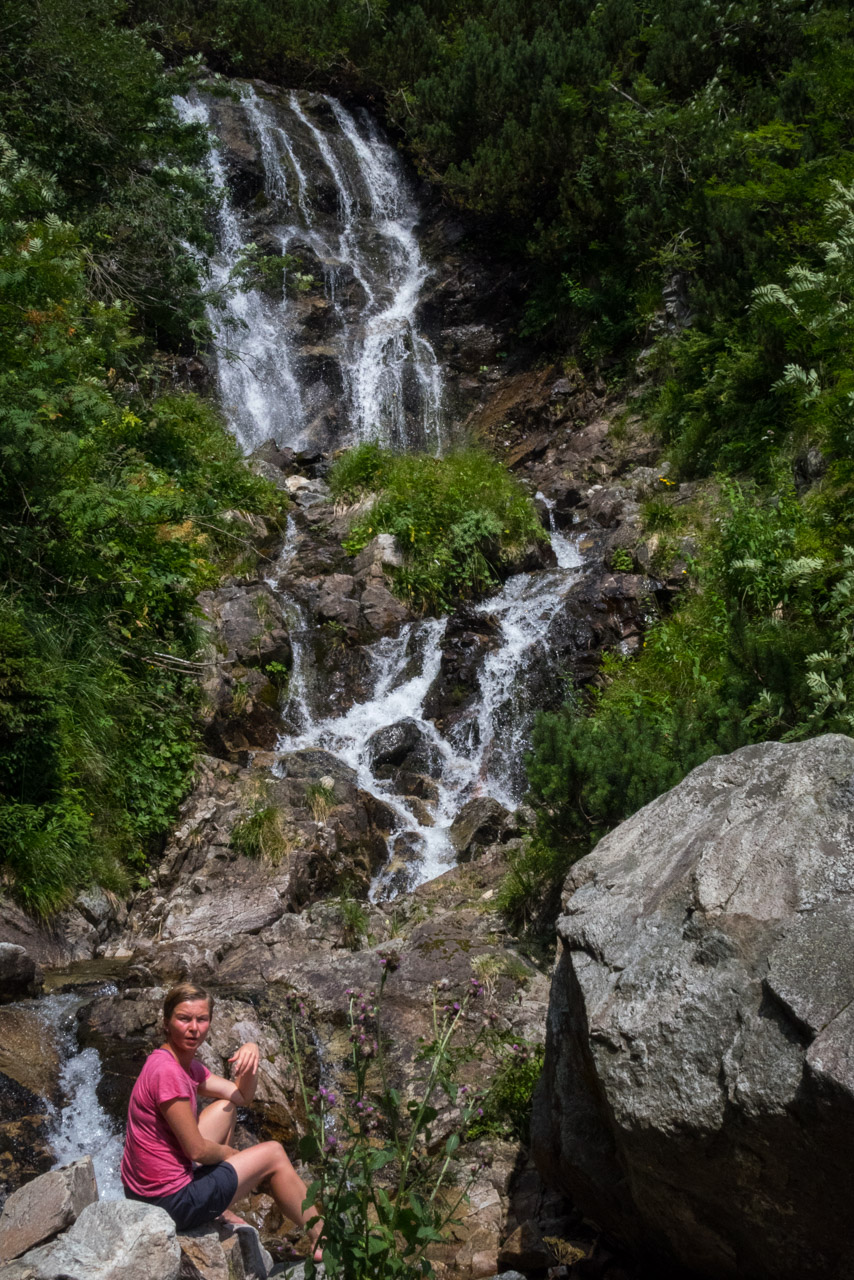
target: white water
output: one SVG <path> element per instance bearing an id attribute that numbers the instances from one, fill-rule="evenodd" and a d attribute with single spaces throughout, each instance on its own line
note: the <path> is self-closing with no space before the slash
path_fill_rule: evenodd
<path id="1" fill-rule="evenodd" d="M 427 271 L 413 230 L 419 214 L 397 155 L 367 118 L 358 122 L 339 102 L 326 97 L 301 102 L 297 94 L 273 104 L 245 85 L 241 105 L 250 133 L 255 136 L 264 167 L 264 187 L 274 218 L 267 231 L 282 251 L 298 256 L 304 244 L 321 262 L 325 293 L 336 312 L 337 330 L 319 345 L 322 358 L 337 364 L 344 386 L 343 404 L 338 404 L 338 444 L 376 438 L 399 447 L 440 448 L 442 431 L 442 380 L 434 351 L 415 323 L 415 312 Z M 217 252 L 210 265 L 212 284 L 222 295 L 221 306 L 207 310 L 214 340 L 219 398 L 235 434 L 247 452 L 272 437 L 281 446 L 300 448 L 309 444 L 305 429 L 313 414 L 327 405 L 333 391 L 320 374 L 307 387 L 299 372 L 300 352 L 293 347 L 294 303 L 286 294 L 280 302 L 238 283 L 233 273 L 250 238 L 249 226 L 232 201 L 220 148 L 214 140 L 209 155 L 209 169 L 220 199 Z M 213 107 L 196 96 L 174 101 L 182 119 L 212 126 Z M 354 279 L 363 299 L 355 311 L 340 304 L 341 282 Z M 323 184 L 331 182 L 336 194 L 336 211 L 328 211 Z M 312 117 L 312 101 L 323 127 Z"/>
<path id="2" fill-rule="evenodd" d="M 423 883 L 444 871 L 454 858 L 447 831 L 462 805 L 475 795 L 491 796 L 512 810 L 523 800 L 524 788 L 521 767 L 531 728 L 532 712 L 525 698 L 525 675 L 536 658 L 545 630 L 580 571 L 583 561 L 574 543 L 558 534 L 553 541 L 559 563 L 556 569 L 511 576 L 500 593 L 479 604 L 479 612 L 492 615 L 500 624 L 499 646 L 486 656 L 479 677 L 479 695 L 471 715 L 445 739 L 423 715 L 424 697 L 439 671 L 445 619 L 432 619 L 404 627 L 397 638 L 384 637 L 369 648 L 374 683 L 369 697 L 342 715 L 313 721 L 304 694 L 307 685 L 319 677 L 311 669 L 307 647 L 296 644 L 286 720 L 300 724 L 299 731 L 284 734 L 278 745 L 282 752 L 314 747 L 330 751 L 356 771 L 358 785 L 393 808 L 401 824 L 392 845 L 402 840 L 415 848 L 419 861 L 413 880 Z M 432 827 L 418 820 L 402 797 L 393 793 L 388 782 L 376 779 L 370 770 L 368 741 L 375 732 L 410 716 L 442 760 Z"/>
<path id="3" fill-rule="evenodd" d="M 101 1076 L 100 1058 L 95 1048 L 78 1049 L 75 1031 L 75 1015 L 83 1000 L 72 993 L 50 995 L 40 999 L 34 1008 L 46 1025 L 47 1032 L 56 1042 L 61 1061 L 60 1086 L 68 1101 L 62 1109 L 51 1109 L 50 1143 L 56 1157 L 55 1168 L 92 1155 L 100 1198 L 104 1200 L 123 1199 L 123 1189 L 118 1175 L 123 1147 L 123 1137 L 98 1101 L 96 1089 Z M 114 994 L 117 989 L 106 986 L 100 994 Z"/>
<path id="4" fill-rule="evenodd" d="M 364 112 L 357 117 L 332 98 L 292 94 L 285 100 L 268 101 L 247 85 L 240 106 L 264 164 L 264 191 L 275 220 L 266 227 L 283 249 L 297 256 L 308 249 L 322 265 L 326 296 L 335 313 L 335 324 L 324 329 L 323 357 L 336 361 L 344 385 L 335 407 L 339 418 L 331 448 L 373 437 L 398 447 L 440 447 L 442 434 L 442 378 L 435 354 L 415 323 L 417 304 L 427 273 L 415 233 L 419 213 L 397 155 Z M 480 668 L 478 696 L 470 713 L 444 738 L 423 714 L 424 699 L 440 667 L 445 620 L 412 623 L 396 639 L 382 638 L 367 650 L 369 694 L 343 715 L 318 715 L 325 672 L 314 669 L 314 647 L 306 642 L 308 621 L 300 604 L 282 597 L 295 654 L 279 749 L 323 748 L 355 769 L 359 785 L 393 808 L 399 826 L 391 842 L 403 856 L 419 860 L 416 879 L 433 878 L 452 860 L 447 831 L 460 808 L 473 795 L 490 795 L 512 809 L 524 794 L 522 763 L 533 716 L 526 688 L 540 658 L 543 634 L 578 574 L 581 561 L 574 543 L 551 530 L 558 568 L 511 577 L 501 592 L 478 606 L 498 624 L 497 644 Z M 212 316 L 221 400 L 237 435 L 247 450 L 273 435 L 280 444 L 297 445 L 324 389 L 301 375 L 292 300 L 275 304 L 256 291 L 230 287 L 223 316 Z M 424 822 L 424 809 L 391 791 L 391 783 L 373 778 L 367 741 L 378 730 L 410 716 L 441 762 L 437 798 Z M 215 280 L 226 286 L 249 231 L 230 198 L 221 156 L 214 142 L 209 165 L 222 198 Z M 180 107 L 186 118 L 212 120 L 213 110 L 197 101 Z M 296 527 L 291 521 L 278 569 L 284 572 L 296 546 Z M 236 348 L 239 360 L 223 358 Z"/>
<path id="5" fill-rule="evenodd" d="M 216 145 L 211 146 L 207 163 L 220 201 L 217 230 L 218 251 L 210 263 L 211 285 L 221 293 L 221 305 L 207 307 L 207 317 L 213 333 L 219 398 L 234 433 L 247 453 L 269 438 L 298 447 L 302 444 L 303 409 L 299 385 L 293 370 L 287 327 L 282 321 L 279 306 L 254 288 L 245 289 L 233 277 L 249 237 L 232 202 L 221 155 Z M 176 97 L 173 101 L 183 121 L 211 125 L 208 105 L 197 98 L 190 100 Z"/>

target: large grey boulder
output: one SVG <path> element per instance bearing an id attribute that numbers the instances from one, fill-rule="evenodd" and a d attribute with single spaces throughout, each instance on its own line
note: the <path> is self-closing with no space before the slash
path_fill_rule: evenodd
<path id="1" fill-rule="evenodd" d="M 0 1261 L 8 1261 L 59 1234 L 75 1222 L 84 1208 L 98 1199 L 98 1191 L 91 1157 L 87 1157 L 63 1168 L 46 1173 L 21 1187 L 6 1200 L 0 1219 Z"/>
<path id="2" fill-rule="evenodd" d="M 87 1205 L 71 1228 L 53 1242 L 33 1250 L 0 1270 L 0 1280 L 178 1280 L 181 1257 L 173 1220 L 161 1208 L 130 1201 L 101 1202 Z"/>
<path id="3" fill-rule="evenodd" d="M 849 1172 L 854 1133 L 854 740 L 834 734 L 797 745 L 762 744 L 711 760 L 611 833 L 571 871 L 565 886 L 565 913 L 558 922 L 561 951 L 552 986 L 545 1071 L 536 1097 L 532 1131 L 537 1160 L 545 1175 L 572 1196 L 584 1211 L 627 1243 L 697 1276 L 784 1280 L 854 1277 Z"/>

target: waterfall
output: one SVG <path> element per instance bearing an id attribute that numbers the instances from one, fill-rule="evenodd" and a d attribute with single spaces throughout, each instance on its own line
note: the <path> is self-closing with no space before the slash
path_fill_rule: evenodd
<path id="1" fill-rule="evenodd" d="M 67 1102 L 61 1109 L 51 1107 L 49 1140 L 56 1158 L 55 1168 L 92 1155 L 100 1199 L 105 1200 L 123 1199 L 124 1192 L 118 1175 L 123 1148 L 123 1136 L 97 1100 L 97 1086 L 102 1075 L 99 1053 L 92 1047 L 79 1050 L 75 1032 L 75 1015 L 84 1001 L 79 995 L 69 993 L 44 996 L 32 1006 L 45 1024 L 47 1033 L 56 1044 L 61 1062 L 60 1085 Z M 115 994 L 118 988 L 105 984 L 98 995 Z"/>
<path id="2" fill-rule="evenodd" d="M 219 398 L 234 433 L 247 453 L 270 437 L 289 444 L 300 445 L 303 416 L 300 389 L 293 367 L 287 329 L 276 305 L 256 288 L 243 288 L 234 275 L 247 241 L 245 229 L 230 196 L 224 166 L 217 146 L 210 148 L 208 162 L 212 180 L 220 201 L 217 223 L 218 250 L 210 262 L 211 284 L 221 298 L 220 304 L 207 306 L 207 317 L 213 333 Z M 175 104 L 183 121 L 210 125 L 210 108 L 203 100 L 175 98 Z"/>
<path id="3" fill-rule="evenodd" d="M 250 217 L 238 208 L 229 189 L 226 158 L 216 140 L 216 103 L 198 95 L 174 100 L 181 119 L 204 124 L 214 136 L 207 163 L 219 200 L 217 251 L 210 265 L 213 289 L 221 296 L 207 311 L 213 337 L 219 398 L 233 431 L 247 452 L 273 437 L 281 447 L 329 446 L 324 434 L 333 420 L 335 446 L 374 438 L 394 447 L 438 449 L 442 442 L 442 379 L 434 351 L 416 324 L 415 311 L 427 271 L 414 231 L 419 212 L 398 156 L 364 112 L 357 118 L 331 97 L 290 94 L 287 99 L 268 100 L 246 85 L 238 108 L 244 128 L 256 143 L 263 167 L 265 247 L 317 264 L 331 316 L 320 341 L 294 343 L 302 320 L 298 301 L 289 296 L 287 274 L 283 271 L 283 297 L 278 300 L 240 282 L 235 273 L 253 233 Z M 342 298 L 342 281 L 351 283 L 353 298 Z M 335 193 L 335 208 L 329 209 L 329 186 Z"/>
<path id="4" fill-rule="evenodd" d="M 227 106 L 197 96 L 177 102 L 183 119 L 203 121 L 211 131 L 210 172 L 220 196 L 218 251 L 210 269 L 223 294 L 220 310 L 210 309 L 220 398 L 235 433 L 247 451 L 273 436 L 280 445 L 336 448 L 373 437 L 396 448 L 440 448 L 443 439 L 441 371 L 434 352 L 415 321 L 420 292 L 428 274 L 415 231 L 420 213 L 398 155 L 365 111 L 351 111 L 330 96 L 301 93 L 269 94 L 247 84 Z M 512 808 L 524 797 L 523 761 L 533 719 L 530 689 L 543 659 L 543 634 L 578 576 L 581 562 L 575 543 L 551 529 L 558 568 L 512 576 L 501 591 L 477 607 L 490 618 L 497 644 L 482 662 L 475 705 L 444 736 L 424 713 L 425 698 L 440 669 L 446 621 L 433 619 L 408 624 L 396 638 L 382 638 L 366 649 L 369 694 L 343 714 L 324 714 L 321 696 L 325 673 L 316 667 L 304 607 L 283 592 L 282 602 L 292 639 L 293 663 L 279 746 L 282 753 L 314 746 L 332 752 L 355 770 L 359 786 L 382 800 L 396 815 L 391 850 L 418 862 L 417 879 L 438 875 L 452 858 L 447 831 L 460 808 L 473 795 L 489 795 Z M 435 792 L 428 806 L 394 792 L 392 783 L 373 775 L 369 740 L 374 732 L 403 719 L 414 720 L 434 759 Z M 253 233 L 300 261 L 322 280 L 308 295 L 274 298 L 234 281 L 234 268 Z M 236 203 L 229 184 L 229 164 L 249 164 L 260 191 L 249 209 Z M 296 548 L 296 526 L 291 519 L 278 570 L 283 573 Z M 217 129 L 230 135 L 230 153 L 217 140 Z"/>

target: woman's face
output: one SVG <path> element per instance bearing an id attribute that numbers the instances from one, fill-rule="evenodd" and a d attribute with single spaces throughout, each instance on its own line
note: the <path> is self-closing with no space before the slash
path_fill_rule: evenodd
<path id="1" fill-rule="evenodd" d="M 194 1052 L 204 1041 L 210 1028 L 211 1016 L 208 1001 L 203 999 L 180 1002 L 175 1008 L 169 1020 L 165 1025 L 167 1037 L 172 1046 L 180 1052 Z"/>

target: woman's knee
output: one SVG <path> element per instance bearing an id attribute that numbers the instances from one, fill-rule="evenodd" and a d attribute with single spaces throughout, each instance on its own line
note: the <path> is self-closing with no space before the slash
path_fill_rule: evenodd
<path id="1" fill-rule="evenodd" d="M 281 1143 L 276 1141 L 269 1141 L 258 1145 L 264 1151 L 265 1159 L 275 1166 L 276 1168 L 289 1166 L 290 1162 Z"/>

